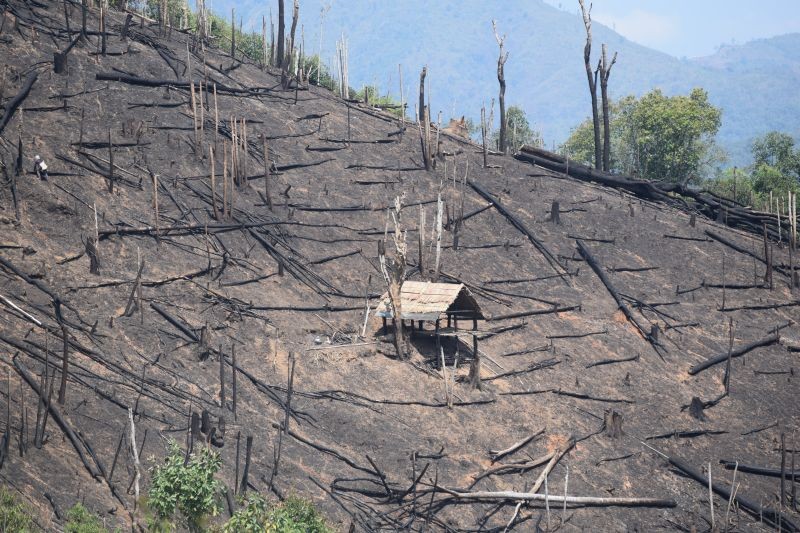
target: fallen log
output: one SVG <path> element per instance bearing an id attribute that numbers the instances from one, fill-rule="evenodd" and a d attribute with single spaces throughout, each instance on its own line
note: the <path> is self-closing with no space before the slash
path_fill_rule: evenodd
<path id="1" fill-rule="evenodd" d="M 526 445 L 534 439 L 544 433 L 545 429 L 541 429 L 507 448 L 502 450 L 489 450 L 489 454 L 491 458 L 492 462 L 494 462 L 518 450 Z"/>
<path id="2" fill-rule="evenodd" d="M 483 198 L 494 206 L 498 211 L 502 215 L 516 228 L 527 237 L 534 246 L 545 258 L 554 270 L 564 279 L 563 275 L 568 274 L 568 270 L 558 260 L 536 236 L 524 225 L 522 221 L 504 207 L 495 197 L 479 184 L 471 180 L 467 180 L 467 183 Z"/>
<path id="3" fill-rule="evenodd" d="M 733 501 L 739 504 L 739 508 L 746 510 L 752 517 L 764 520 L 769 524 L 776 527 L 780 527 L 782 531 L 789 532 L 800 532 L 800 527 L 782 513 L 772 508 L 762 506 L 736 492 L 732 494 L 730 489 L 717 483 L 710 483 L 713 491 L 727 501 Z M 709 483 L 709 479 L 705 474 L 700 472 L 681 459 L 669 456 L 651 448 L 667 460 L 670 464 L 683 473 L 701 484 L 702 486 L 707 487 Z"/>
<path id="4" fill-rule="evenodd" d="M 177 319 L 172 316 L 155 303 L 151 302 L 150 307 L 154 310 L 191 340 L 195 342 L 201 342 L 194 331 Z"/>
<path id="5" fill-rule="evenodd" d="M 744 248 L 732 241 L 710 230 L 705 230 L 705 234 L 724 245 L 738 252 L 753 258 L 766 266 L 767 265 L 767 261 L 750 250 Z M 773 264 L 772 266 L 775 271 L 787 276 L 789 275 L 785 268 L 780 265 Z"/>
<path id="6" fill-rule="evenodd" d="M 572 306 L 568 306 L 554 307 L 550 309 L 531 310 L 508 314 L 491 316 L 487 317 L 485 321 L 497 321 L 538 315 L 560 313 L 582 309 L 580 305 L 574 305 Z"/>
<path id="7" fill-rule="evenodd" d="M 38 78 L 38 74 L 34 71 L 27 77 L 25 82 L 17 95 L 8 102 L 5 106 L 5 112 L 0 121 L 0 135 L 13 116 L 17 108 L 18 108 L 28 95 L 32 87 Z"/>
<path id="8" fill-rule="evenodd" d="M 670 181 L 647 181 L 611 174 L 587 167 L 545 150 L 526 145 L 522 147 L 514 157 L 521 161 L 527 162 L 551 171 L 583 181 L 594 182 L 604 186 L 626 191 L 642 199 L 674 205 L 694 212 L 698 211 L 711 220 L 724 220 L 726 225 L 740 228 L 753 233 L 761 234 L 763 225 L 767 223 L 770 236 L 778 241 L 777 224 L 789 227 L 788 217 L 780 221 L 776 215 L 754 211 L 741 205 L 704 190 L 697 190 L 681 183 Z M 682 197 L 691 198 L 695 204 L 690 207 Z"/>
<path id="9" fill-rule="evenodd" d="M 632 312 L 619 293 L 606 275 L 602 267 L 592 255 L 586 247 L 580 240 L 575 240 L 580 253 L 595 273 L 611 295 L 626 318 L 653 347 L 656 352 L 661 356 L 660 348 L 657 339 L 653 338 L 650 331 L 645 330 L 634 317 Z"/>
<path id="10" fill-rule="evenodd" d="M 496 500 L 527 501 L 546 501 L 555 504 L 565 504 L 579 506 L 601 506 L 648 507 L 669 508 L 676 507 L 676 501 L 669 499 L 610 497 L 592 497 L 570 496 L 548 495 L 530 492 L 500 491 L 496 492 L 488 491 L 461 492 L 443 487 L 439 487 L 444 491 L 455 498 L 462 499 Z"/>
<path id="11" fill-rule="evenodd" d="M 736 461 L 724 460 L 720 460 L 720 462 L 726 469 L 731 470 L 737 468 L 741 472 L 754 474 L 763 476 L 780 478 L 782 476 L 786 479 L 800 480 L 800 471 L 786 471 L 782 474 L 781 470 L 742 464 Z"/>
<path id="12" fill-rule="evenodd" d="M 49 411 L 53 418 L 62 430 L 73 446 L 82 462 L 92 477 L 96 479 L 100 476 L 100 472 L 89 462 L 84 452 L 84 446 L 67 421 L 57 407 L 52 402 L 47 402 Z M 17 356 L 14 356 L 13 361 L 14 366 L 18 373 L 27 383 L 38 396 L 44 393 L 40 390 L 34 378 L 30 375 L 25 367 L 19 360 Z"/>
<path id="13" fill-rule="evenodd" d="M 740 357 L 759 347 L 769 346 L 780 342 L 780 335 L 776 332 L 761 339 L 737 348 L 730 352 L 726 352 L 710 358 L 691 367 L 688 372 L 691 375 L 695 375 L 700 372 L 715 365 L 726 361 L 730 358 L 735 358 Z"/>
<path id="14" fill-rule="evenodd" d="M 123 83 L 131 85 L 149 87 L 163 87 L 168 86 L 183 89 L 190 89 L 191 82 L 183 81 L 149 79 L 116 73 L 97 73 L 95 77 L 99 81 L 111 81 Z M 225 93 L 237 95 L 263 95 L 266 89 L 259 90 L 258 88 L 244 89 L 240 89 L 231 87 L 221 84 L 215 82 L 218 93 Z"/>

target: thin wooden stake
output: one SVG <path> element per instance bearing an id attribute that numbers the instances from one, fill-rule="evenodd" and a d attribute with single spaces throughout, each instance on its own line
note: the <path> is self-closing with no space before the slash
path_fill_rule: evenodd
<path id="1" fill-rule="evenodd" d="M 709 502 L 710 508 L 711 528 L 712 532 L 715 528 L 715 517 L 714 512 L 713 491 L 713 487 L 711 469 L 711 464 L 709 461 L 708 466 L 708 484 Z"/>
<path id="2" fill-rule="evenodd" d="M 211 171 L 210 175 L 210 179 L 212 203 L 213 215 L 215 220 L 219 220 L 219 213 L 217 208 L 216 191 L 215 163 L 214 152 L 214 147 L 209 145 L 209 154 Z"/>
<path id="3" fill-rule="evenodd" d="M 225 409 L 225 366 L 224 354 L 222 351 L 222 345 L 220 345 L 219 353 L 220 353 L 219 357 L 220 365 L 219 371 L 220 383 L 220 405 L 223 410 Z"/>
<path id="4" fill-rule="evenodd" d="M 130 448 L 133 458 L 135 474 L 134 475 L 134 488 L 135 498 L 134 505 L 137 506 L 140 497 L 139 480 L 141 475 L 140 472 L 140 466 L 136 440 L 135 426 L 132 408 L 128 407 L 128 415 L 130 427 Z"/>
<path id="5" fill-rule="evenodd" d="M 236 357 L 235 344 L 232 344 L 232 350 L 231 354 L 232 362 L 232 404 L 234 420 L 235 422 L 237 418 L 237 362 Z"/>

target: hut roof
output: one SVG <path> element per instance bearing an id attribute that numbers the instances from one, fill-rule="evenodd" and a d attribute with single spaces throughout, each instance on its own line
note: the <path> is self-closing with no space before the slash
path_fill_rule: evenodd
<path id="1" fill-rule="evenodd" d="M 467 287 L 463 284 L 454 284 L 417 281 L 407 281 L 402 284 L 401 295 L 401 319 L 434 321 L 438 319 L 445 314 L 451 314 L 458 317 L 484 319 L 483 315 L 478 304 Z M 392 318 L 392 310 L 388 294 L 384 294 L 381 301 L 376 310 L 376 316 Z"/>

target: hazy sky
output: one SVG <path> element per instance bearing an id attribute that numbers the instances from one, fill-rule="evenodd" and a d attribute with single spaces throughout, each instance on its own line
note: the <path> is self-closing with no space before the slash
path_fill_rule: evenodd
<path id="1" fill-rule="evenodd" d="M 800 32 L 800 1 L 796 0 L 594 0 L 593 16 L 595 20 L 611 27 L 627 38 L 640 44 L 680 57 L 694 57 L 712 54 L 720 44 L 742 43 L 755 39 L 793 32 Z M 552 5 L 574 11 L 578 10 L 576 0 L 544 0 Z"/>

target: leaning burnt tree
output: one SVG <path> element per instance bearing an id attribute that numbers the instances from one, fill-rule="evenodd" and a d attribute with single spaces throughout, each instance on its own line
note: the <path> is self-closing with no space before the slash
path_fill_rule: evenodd
<path id="1" fill-rule="evenodd" d="M 492 20 L 492 24 L 494 35 L 499 47 L 499 55 L 497 65 L 497 76 L 499 84 L 500 131 L 499 132 L 498 151 L 506 153 L 506 145 L 507 125 L 505 103 L 505 94 L 506 84 L 504 76 L 504 65 L 508 58 L 508 52 L 504 52 L 504 43 L 506 36 L 500 37 L 497 31 L 496 21 Z"/>
<path id="2" fill-rule="evenodd" d="M 599 71 L 602 105 L 603 129 L 602 168 L 604 172 L 610 172 L 610 115 L 608 95 L 608 81 L 611 69 L 615 63 L 617 58 L 617 52 L 615 52 L 609 64 L 607 60 L 606 45 L 602 43 L 602 50 Z"/>
<path id="3" fill-rule="evenodd" d="M 584 61 L 591 99 L 594 140 L 594 165 L 597 170 L 601 169 L 601 163 L 602 159 L 600 133 L 600 126 L 598 113 L 597 92 L 597 71 L 592 69 L 591 62 L 591 45 L 592 41 L 591 24 L 591 3 L 587 11 L 584 0 L 579 0 L 580 7 L 582 12 L 584 24 L 586 31 L 586 42 L 584 48 Z"/>

